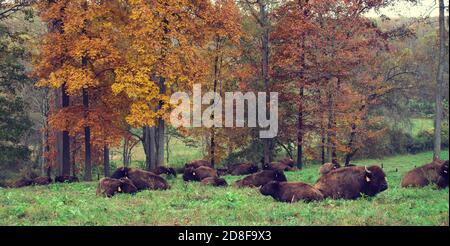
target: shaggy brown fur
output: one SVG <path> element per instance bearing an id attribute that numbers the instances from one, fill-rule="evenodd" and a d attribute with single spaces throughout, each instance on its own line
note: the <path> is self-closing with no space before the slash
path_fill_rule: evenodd
<path id="1" fill-rule="evenodd" d="M 224 187 L 228 186 L 228 184 L 225 179 L 217 177 L 210 177 L 202 180 L 201 183 L 204 185 L 218 187 Z"/>
<path id="2" fill-rule="evenodd" d="M 295 161 L 293 159 L 289 158 L 286 158 L 279 161 L 279 162 L 283 164 L 287 165 L 293 168 L 295 167 Z"/>
<path id="3" fill-rule="evenodd" d="M 334 170 L 341 168 L 341 166 L 339 164 L 327 163 L 323 165 L 322 165 L 320 169 L 319 170 L 320 175 L 325 175 L 329 173 Z"/>
<path id="4" fill-rule="evenodd" d="M 50 185 L 52 183 L 52 179 L 48 177 L 38 177 L 33 179 L 33 184 L 36 185 L 43 186 Z"/>
<path id="5" fill-rule="evenodd" d="M 216 170 L 209 167 L 202 166 L 198 168 L 186 168 L 183 176 L 183 180 L 187 182 L 192 181 L 200 182 L 201 181 L 206 178 L 214 177 L 218 177 L 218 174 Z"/>
<path id="6" fill-rule="evenodd" d="M 355 167 L 341 168 L 333 171 L 321 177 L 314 187 L 320 191 L 321 191 L 325 198 L 342 199 L 357 199 L 363 194 L 369 196 L 373 196 L 388 189 L 387 180 L 385 174 L 381 168 L 377 166 L 373 166 L 369 168 L 363 167 Z"/>
<path id="7" fill-rule="evenodd" d="M 157 168 L 150 171 L 151 172 L 157 175 L 164 175 L 171 176 L 176 178 L 177 176 L 177 171 L 176 173 L 175 169 L 161 166 L 159 167 L 157 167 Z"/>
<path id="8" fill-rule="evenodd" d="M 136 187 L 132 182 L 132 181 L 126 178 L 120 179 L 104 178 L 99 181 L 99 182 L 96 193 L 99 196 L 111 197 L 119 193 L 134 194 L 139 190 Z"/>
<path id="9" fill-rule="evenodd" d="M 287 181 L 286 177 L 282 171 L 264 170 L 246 177 L 243 179 L 236 182 L 235 185 L 238 187 L 260 187 L 272 181 L 286 182 Z"/>
<path id="10" fill-rule="evenodd" d="M 25 187 L 30 186 L 33 184 L 33 180 L 28 178 L 22 178 L 13 182 L 9 185 L 7 185 L 11 188 L 21 188 Z"/>
<path id="11" fill-rule="evenodd" d="M 405 175 L 402 181 L 402 187 L 406 188 L 411 187 L 423 187 L 431 185 L 435 185 L 441 189 L 448 187 L 449 183 L 449 175 L 448 171 L 449 165 L 449 161 L 443 161 L 437 160 L 432 163 L 426 165 L 412 170 Z"/>
<path id="12" fill-rule="evenodd" d="M 279 162 L 273 162 L 269 164 L 265 164 L 263 167 L 263 170 L 283 171 L 291 171 L 293 168 L 290 166 L 286 164 Z"/>
<path id="13" fill-rule="evenodd" d="M 263 186 L 260 190 L 261 194 L 268 196 L 272 196 L 276 201 L 291 203 L 301 201 L 311 202 L 312 201 L 320 201 L 324 199 L 323 195 L 320 191 L 309 185 L 304 183 L 300 183 L 279 182 L 273 181 Z"/>
<path id="14" fill-rule="evenodd" d="M 151 172 L 150 172 L 135 168 L 122 167 L 116 170 L 110 178 L 117 179 L 126 178 L 130 179 L 139 191 L 144 190 L 165 190 L 170 189 L 168 182 L 163 178 Z"/>
<path id="15" fill-rule="evenodd" d="M 185 169 L 190 168 L 209 167 L 213 168 L 212 167 L 212 166 L 210 162 L 205 160 L 195 160 L 197 161 L 193 161 L 185 164 Z"/>
<path id="16" fill-rule="evenodd" d="M 254 164 L 250 163 L 242 163 L 240 164 L 235 164 L 230 166 L 228 170 L 228 173 L 231 175 L 236 176 L 249 175 L 258 172 L 259 170 L 258 166 Z"/>

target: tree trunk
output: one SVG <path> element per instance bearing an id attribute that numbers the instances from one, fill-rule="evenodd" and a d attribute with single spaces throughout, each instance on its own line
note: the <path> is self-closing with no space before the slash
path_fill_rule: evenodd
<path id="1" fill-rule="evenodd" d="M 445 42 L 446 38 L 445 23 L 445 7 L 444 0 L 439 0 L 439 40 L 440 44 L 439 53 L 439 61 L 437 78 L 436 93 L 436 113 L 435 117 L 434 150 L 434 159 L 440 159 L 441 155 L 441 146 L 442 142 L 441 138 L 442 130 L 442 122 L 443 110 L 442 97 L 444 74 L 444 68 L 446 57 L 446 51 Z"/>
<path id="2" fill-rule="evenodd" d="M 123 166 L 128 167 L 130 163 L 128 162 L 130 162 L 129 153 L 128 148 L 129 150 L 129 140 L 127 139 L 124 140 L 123 153 Z"/>
<path id="3" fill-rule="evenodd" d="M 304 125 L 303 118 L 303 102 L 302 102 L 304 95 L 304 86 L 302 85 L 300 86 L 299 103 L 298 123 L 297 135 L 298 133 L 297 148 L 297 167 L 300 169 L 304 168 L 303 167 L 303 129 Z"/>
<path id="4" fill-rule="evenodd" d="M 155 134 L 156 142 L 155 140 L 156 156 L 156 162 L 155 167 L 164 166 L 164 160 L 165 150 L 164 152 L 165 144 L 165 122 L 163 119 L 159 119 L 158 122 L 158 126 L 156 130 L 155 129 Z"/>
<path id="5" fill-rule="evenodd" d="M 165 123 L 164 119 L 160 118 L 156 121 L 158 122 L 157 129 L 155 129 L 155 138 L 156 158 L 156 162 L 155 167 L 162 166 L 164 166 L 164 158 L 165 150 L 164 152 L 165 144 Z M 165 79 L 160 77 L 159 82 L 160 94 L 164 95 L 166 92 Z M 164 107 L 164 102 L 160 101 L 158 109 L 160 110 Z"/>
<path id="6" fill-rule="evenodd" d="M 301 35 L 301 46 L 302 50 L 303 50 L 300 58 L 301 62 L 301 66 L 302 66 L 299 72 L 300 86 L 299 84 L 300 89 L 299 94 L 299 107 L 298 118 L 297 141 L 297 167 L 300 169 L 304 168 L 303 167 L 303 146 L 304 130 L 303 132 L 304 124 L 304 106 L 303 108 L 304 92 L 305 84 L 304 77 L 305 67 L 304 69 L 305 64 L 305 60 L 304 47 L 305 49 L 304 40 L 304 35 Z"/>
<path id="7" fill-rule="evenodd" d="M 105 144 L 103 151 L 104 156 L 103 157 L 104 175 L 105 177 L 109 177 L 110 175 L 110 154 L 109 147 L 106 145 Z"/>
<path id="8" fill-rule="evenodd" d="M 62 143 L 62 170 L 61 174 L 64 175 L 70 175 L 70 145 L 70 136 L 68 131 L 63 131 L 61 145 Z M 66 92 L 66 84 L 65 84 L 61 87 L 62 99 L 62 108 L 65 108 L 70 106 L 70 98 L 68 94 Z"/>
<path id="9" fill-rule="evenodd" d="M 262 59 L 261 70 L 265 88 L 267 95 L 267 107 L 270 103 L 270 88 L 269 65 L 269 56 L 270 58 L 269 41 L 270 43 L 269 34 L 270 30 L 269 29 L 268 15 L 266 7 L 264 0 L 256 0 L 259 7 L 259 20 L 262 30 L 262 35 L 261 40 L 262 44 L 261 55 Z M 273 154 L 271 150 L 271 146 L 274 139 L 263 139 L 264 149 L 264 163 L 270 163 L 273 159 Z M 267 110 L 268 117 L 271 111 Z"/>
<path id="10" fill-rule="evenodd" d="M 337 158 L 337 154 L 336 150 L 337 144 L 336 140 L 337 142 L 336 136 L 337 138 L 336 129 L 336 115 L 335 110 L 336 104 L 335 99 L 336 101 L 335 88 L 334 83 L 332 83 L 332 88 L 329 88 L 328 103 L 328 113 L 329 111 L 328 120 L 328 131 L 327 135 L 328 143 L 328 161 L 332 163 L 337 164 L 338 163 Z"/>
<path id="11" fill-rule="evenodd" d="M 87 181 L 92 181 L 92 175 L 91 154 L 91 130 L 87 123 L 86 124 L 84 128 L 85 136 L 85 155 L 84 180 Z M 85 120 L 87 120 L 89 112 L 89 96 L 87 90 L 88 89 L 83 89 L 83 96 L 84 116 Z"/>
<path id="12" fill-rule="evenodd" d="M 150 170 L 156 168 L 156 145 L 155 141 L 156 135 L 156 131 L 155 127 L 147 127 L 149 126 L 145 127 L 144 126 L 143 133 L 144 131 L 143 142 L 146 158 L 146 166 L 147 170 Z"/>

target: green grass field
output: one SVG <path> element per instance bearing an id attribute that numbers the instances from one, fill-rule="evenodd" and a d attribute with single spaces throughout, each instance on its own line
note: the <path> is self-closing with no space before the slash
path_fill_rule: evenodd
<path id="1" fill-rule="evenodd" d="M 265 197 L 259 194 L 258 190 L 251 189 L 221 188 L 204 187 L 197 183 L 185 184 L 180 178 L 170 180 L 173 189 L 166 191 L 145 191 L 133 196 L 129 195 L 119 195 L 110 199 L 95 196 L 96 183 L 56 184 L 46 187 L 29 187 L 21 189 L 0 189 L 0 225 L 247 225 L 366 225 L 426 225 L 449 226 L 449 196 L 448 189 L 438 191 L 431 187 L 423 189 L 403 189 L 399 187 L 402 175 L 415 166 L 428 163 L 432 156 L 431 152 L 417 155 L 400 156 L 379 160 L 369 160 L 357 162 L 362 165 L 383 163 L 390 183 L 390 189 L 374 198 L 363 198 L 356 201 L 328 200 L 318 203 L 305 203 L 287 204 L 275 202 L 271 197 Z M 287 174 L 289 180 L 314 183 L 318 177 L 318 166 L 309 166 L 304 171 Z M 230 183 L 240 178 L 238 177 L 226 177 Z M 445 151 L 442 158 L 448 159 L 449 152 Z"/>

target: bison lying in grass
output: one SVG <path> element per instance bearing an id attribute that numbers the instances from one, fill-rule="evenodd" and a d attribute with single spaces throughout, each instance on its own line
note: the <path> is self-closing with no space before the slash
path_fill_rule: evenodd
<path id="1" fill-rule="evenodd" d="M 388 189 L 388 185 L 386 176 L 381 167 L 373 166 L 368 168 L 364 167 L 355 167 L 341 168 L 330 172 L 320 178 L 314 187 L 319 190 L 323 194 L 325 198 L 342 199 L 355 199 L 360 198 L 362 194 L 369 196 L 374 196 Z"/>
<path id="2" fill-rule="evenodd" d="M 216 170 L 212 168 L 204 166 L 201 166 L 197 168 L 190 167 L 185 169 L 183 176 L 183 180 L 187 182 L 193 181 L 196 182 L 200 182 L 204 179 L 209 178 L 213 178 L 218 177 L 218 174 Z"/>
<path id="3" fill-rule="evenodd" d="M 246 177 L 244 179 L 240 180 L 235 183 L 236 186 L 241 188 L 246 187 L 260 187 L 272 181 L 285 182 L 288 180 L 282 171 L 266 170 L 264 170 Z"/>
<path id="4" fill-rule="evenodd" d="M 224 187 L 228 186 L 228 184 L 225 179 L 217 177 L 208 177 L 210 178 L 206 178 L 201 181 L 202 184 L 207 186 L 220 187 Z"/>
<path id="5" fill-rule="evenodd" d="M 136 186 L 134 185 L 132 181 L 127 178 L 117 179 L 107 178 L 103 178 L 99 183 L 98 187 L 96 192 L 98 196 L 104 196 L 109 198 L 119 193 L 131 194 L 135 194 L 138 190 Z"/>
<path id="6" fill-rule="evenodd" d="M 185 169 L 191 168 L 208 167 L 212 168 L 212 166 L 210 162 L 205 160 L 195 160 L 197 161 L 193 161 L 185 164 Z"/>
<path id="7" fill-rule="evenodd" d="M 174 168 L 170 168 L 161 166 L 151 170 L 149 171 L 157 175 L 167 175 L 168 177 L 172 177 L 176 178 L 177 177 L 177 173 L 175 169 Z"/>
<path id="8" fill-rule="evenodd" d="M 307 184 L 303 183 L 296 183 L 282 182 L 272 181 L 265 185 L 260 189 L 261 194 L 268 196 L 272 196 L 276 201 L 291 203 L 299 201 L 304 201 L 309 202 L 316 201 L 320 201 L 324 199 L 323 195 L 320 191 L 313 187 Z"/>
<path id="9" fill-rule="evenodd" d="M 135 168 L 122 167 L 116 170 L 111 177 L 111 178 L 115 179 L 119 179 L 126 178 L 130 179 L 139 191 L 146 190 L 165 190 L 170 189 L 168 182 L 163 178 L 153 173 Z"/>
<path id="10" fill-rule="evenodd" d="M 336 163 L 337 164 L 331 163 L 327 163 L 323 165 L 322 165 L 319 170 L 319 174 L 321 175 L 325 175 L 329 173 L 334 170 L 341 168 L 341 166 L 340 165 Z"/>
<path id="11" fill-rule="evenodd" d="M 267 164 L 267 163 L 263 165 L 263 170 L 286 171 L 298 171 L 299 169 L 295 166 L 295 162 L 291 159 L 287 159 L 289 158 L 276 162 L 274 162 Z"/>
<path id="12" fill-rule="evenodd" d="M 58 183 L 74 183 L 79 182 L 79 179 L 78 178 L 74 176 L 65 175 L 63 176 L 58 176 L 55 178 L 55 182 Z"/>
<path id="13" fill-rule="evenodd" d="M 33 179 L 33 185 L 44 186 L 49 185 L 53 182 L 51 178 L 49 177 L 38 177 Z"/>
<path id="14" fill-rule="evenodd" d="M 435 185 L 441 189 L 448 187 L 449 183 L 449 175 L 448 171 L 449 167 L 449 161 L 443 161 L 437 160 L 432 163 L 426 165 L 412 170 L 405 175 L 402 181 L 402 187 L 406 188 L 411 187 L 423 187 L 431 185 Z"/>
<path id="15" fill-rule="evenodd" d="M 259 171 L 259 169 L 257 165 L 256 164 L 248 163 L 240 163 L 242 164 L 237 164 L 231 165 L 228 169 L 228 174 L 235 176 L 249 175 L 255 173 Z"/>

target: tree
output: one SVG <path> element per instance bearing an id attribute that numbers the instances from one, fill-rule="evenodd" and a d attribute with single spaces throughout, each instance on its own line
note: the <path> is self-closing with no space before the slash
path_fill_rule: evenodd
<path id="1" fill-rule="evenodd" d="M 26 75 L 26 68 L 24 62 L 27 58 L 28 53 L 26 50 L 24 37 L 21 33 L 9 29 L 2 22 L 12 14 L 21 9 L 20 5 L 4 5 L 4 1 L 0 1 L 0 162 L 3 164 L 10 164 L 16 162 L 22 162 L 28 160 L 30 151 L 28 147 L 22 143 L 22 138 L 31 126 L 31 122 L 28 115 L 25 111 L 26 105 L 19 93 L 20 86 L 32 83 Z"/>
<path id="2" fill-rule="evenodd" d="M 261 49 L 261 59 L 260 64 L 261 78 L 263 82 L 265 90 L 268 96 L 270 93 L 270 70 L 269 72 L 270 64 L 270 36 L 271 26 L 269 18 L 269 10 L 270 4 L 265 0 L 255 0 L 257 1 L 243 0 L 244 3 L 250 13 L 254 18 L 258 24 L 261 31 L 260 35 Z M 264 163 L 270 163 L 273 159 L 273 143 L 272 139 L 263 139 L 264 153 Z M 267 103 L 269 106 L 270 102 L 269 96 L 267 99 Z"/>
<path id="3" fill-rule="evenodd" d="M 436 81 L 436 91 L 435 95 L 436 101 L 435 123 L 434 144 L 434 159 L 440 159 L 441 155 L 441 148 L 442 142 L 441 138 L 442 130 L 443 104 L 442 96 L 444 79 L 444 68 L 446 60 L 448 60 L 448 53 L 445 46 L 446 41 L 447 33 L 445 29 L 445 7 L 444 0 L 439 0 L 439 54 L 438 61 L 439 59 Z"/>
<path id="4" fill-rule="evenodd" d="M 169 95 L 175 90 L 191 89 L 194 81 L 203 81 L 205 63 L 200 60 L 197 47 L 203 46 L 204 39 L 203 35 L 210 1 L 203 0 L 197 1 L 147 1 L 139 0 L 128 3 L 128 8 L 121 23 L 116 25 L 119 30 L 120 39 L 117 44 L 122 47 L 121 54 L 123 60 L 122 64 L 115 69 L 116 79 L 112 89 L 116 95 L 122 93 L 128 96 L 131 102 L 130 107 L 130 113 L 126 118 L 128 123 L 133 127 L 144 129 L 142 138 L 147 160 L 147 168 L 153 168 L 164 160 L 164 122 L 168 117 L 171 108 Z"/>
<path id="5" fill-rule="evenodd" d="M 62 109 L 56 108 L 51 117 L 50 126 L 63 132 L 62 143 L 63 161 L 62 174 L 70 174 L 70 136 L 75 137 L 79 134 L 80 124 L 83 126 L 85 163 L 84 167 L 85 173 L 84 177 L 87 181 L 92 179 L 91 154 L 91 145 L 95 145 L 97 133 L 92 130 L 103 120 L 120 122 L 120 118 L 111 120 L 109 116 L 105 114 L 124 107 L 117 107 L 119 102 L 113 100 L 121 97 L 111 98 L 111 86 L 113 79 L 112 72 L 119 59 L 117 49 L 112 45 L 114 36 L 112 29 L 111 21 L 121 17 L 113 15 L 119 4 L 113 1 L 100 1 L 94 2 L 79 0 L 77 1 L 40 1 L 39 6 L 43 20 L 49 23 L 50 31 L 46 36 L 39 55 L 39 62 L 36 66 L 35 73 L 40 79 L 38 84 L 43 87 L 61 88 Z M 119 123 L 107 125 L 104 129 L 97 129 L 98 132 L 102 132 L 112 137 L 98 137 L 102 141 L 109 139 L 115 139 L 124 132 Z M 121 111 L 115 111 L 112 116 L 122 116 Z M 98 150 L 103 150 L 105 144 L 97 146 Z M 77 160 L 74 156 L 71 160 Z M 112 130 L 108 134 L 107 130 Z"/>

